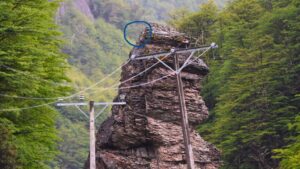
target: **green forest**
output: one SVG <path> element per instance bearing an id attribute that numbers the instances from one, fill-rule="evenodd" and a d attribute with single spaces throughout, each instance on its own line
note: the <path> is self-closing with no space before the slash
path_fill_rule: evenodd
<path id="1" fill-rule="evenodd" d="M 127 22 L 134 20 L 143 20 L 170 25 L 192 37 L 192 45 L 199 46 L 216 42 L 220 48 L 206 55 L 204 59 L 210 68 L 210 73 L 203 81 L 201 94 L 204 98 L 210 112 L 210 117 L 198 127 L 199 134 L 206 140 L 217 146 L 222 155 L 222 169 L 300 169 L 300 7 L 300 0 L 153 0 L 51 0 L 0 0 L 0 140 L 0 169 L 81 169 L 88 157 L 88 120 L 74 108 L 59 108 L 54 105 L 58 99 L 78 93 L 75 97 L 65 99 L 64 101 L 78 101 L 79 94 L 84 95 L 86 100 L 93 99 L 100 101 L 112 101 L 116 95 L 116 91 L 103 89 L 119 82 L 120 71 L 101 82 L 101 80 L 112 72 L 127 59 L 131 48 L 123 39 L 122 29 Z M 109 109 L 97 119 L 96 128 L 109 114 Z M 98 82 L 100 83 L 91 90 L 79 91 Z"/>
<path id="2" fill-rule="evenodd" d="M 205 80 L 202 92 L 211 115 L 204 125 L 199 125 L 199 131 L 203 137 L 216 145 L 221 151 L 223 158 L 223 169 L 269 169 L 273 168 L 294 169 L 300 169 L 300 87 L 300 12 L 300 1 L 296 0 L 234 0 L 221 10 L 211 1 L 201 7 L 200 11 L 184 15 L 177 15 L 175 20 L 169 22 L 176 27 L 194 37 L 197 44 L 207 43 L 213 41 L 219 45 L 218 51 L 206 57 L 206 61 L 210 67 L 210 74 Z"/>

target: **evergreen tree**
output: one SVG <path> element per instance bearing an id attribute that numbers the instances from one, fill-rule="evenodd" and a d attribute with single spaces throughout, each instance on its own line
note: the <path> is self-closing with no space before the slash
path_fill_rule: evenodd
<path id="1" fill-rule="evenodd" d="M 5 123 L 10 123 L 6 121 L 3 120 L 5 119 L 0 119 L 0 168 L 5 169 L 12 169 L 16 168 L 17 164 L 16 163 L 16 149 L 14 145 L 12 143 L 12 130 L 11 125 Z M 5 124 L 7 125 L 4 125 Z"/>
<path id="2" fill-rule="evenodd" d="M 60 34 L 54 21 L 54 17 L 59 3 L 55 1 L 39 0 L 8 0 L 0 2 L 0 84 L 1 95 L 0 100 L 0 125 L 4 139 L 1 139 L 1 147 L 5 146 L 7 150 L 1 148 L 2 155 L 12 160 L 7 160 L 8 164 L 4 164 L 1 168 L 13 168 L 36 169 L 49 168 L 48 163 L 54 158 L 57 153 L 57 149 L 56 144 L 58 139 L 55 124 L 57 113 L 50 105 L 43 105 L 56 100 L 37 100 L 18 98 L 16 96 L 41 98 L 46 97 L 51 98 L 65 95 L 69 89 L 66 85 L 67 80 L 65 76 L 64 71 L 67 66 L 66 60 L 66 56 L 62 54 L 60 50 L 61 46 Z M 21 108 L 41 105 L 33 109 L 23 109 Z"/>
<path id="3" fill-rule="evenodd" d="M 281 159 L 281 168 L 297 169 L 299 165 L 299 145 L 296 141 L 299 136 L 299 98 L 295 96 L 299 95 L 299 37 L 299 2 L 292 0 L 287 1 L 279 0 L 274 1 L 252 0 L 234 0 L 225 9 L 218 14 L 217 19 L 209 28 L 215 31 L 210 33 L 207 39 L 218 42 L 220 47 L 219 52 L 222 60 L 207 60 L 211 68 L 211 73 L 205 81 L 203 92 L 205 98 L 212 113 L 206 124 L 200 126 L 200 131 L 204 137 L 216 144 L 222 151 L 224 162 L 224 168 L 237 169 L 256 169 L 277 168 Z M 176 21 L 193 25 L 197 17 L 195 13 L 191 18 L 186 17 L 184 21 Z M 179 28 L 189 31 L 185 26 L 178 24 Z M 201 26 L 196 26 L 192 29 L 201 30 Z M 277 154 L 276 159 L 274 155 L 274 149 Z"/>

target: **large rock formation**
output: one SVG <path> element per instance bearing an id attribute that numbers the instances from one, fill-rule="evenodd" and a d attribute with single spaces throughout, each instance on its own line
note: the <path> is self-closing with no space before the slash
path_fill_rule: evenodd
<path id="1" fill-rule="evenodd" d="M 120 85 L 119 95 L 124 94 L 127 105 L 123 106 L 116 106 L 112 108 L 112 115 L 102 125 L 97 134 L 96 152 L 97 160 L 97 169 L 182 169 L 186 168 L 185 154 L 182 134 L 179 101 L 177 94 L 176 77 L 172 76 L 167 77 L 162 80 L 142 86 L 137 86 L 140 84 L 150 82 L 171 73 L 171 70 L 165 67 L 161 64 L 158 64 L 140 76 Z M 208 67 L 200 60 L 192 63 L 183 70 L 182 76 L 191 134 L 191 140 L 193 147 L 195 161 L 197 168 L 206 169 L 215 169 L 219 167 L 220 157 L 218 150 L 212 145 L 202 139 L 198 133 L 194 130 L 195 126 L 199 124 L 208 117 L 208 111 L 200 94 L 200 81 L 208 72 Z M 130 52 L 136 56 L 165 51 L 169 51 L 173 47 L 179 48 L 186 47 L 186 37 L 182 34 L 169 27 L 161 26 L 153 24 L 153 37 L 151 43 L 144 48 L 134 49 Z M 154 58 L 149 60 L 132 61 L 122 68 L 121 82 L 137 74 L 157 62 Z M 184 61 L 189 55 L 189 53 L 179 55 L 179 61 L 182 65 Z M 174 67 L 172 57 L 163 60 L 172 67 Z M 140 41 L 143 41 L 145 35 L 141 35 Z M 133 88 L 126 87 L 137 85 Z M 118 101 L 119 97 L 114 100 Z M 86 167 L 88 169 L 88 161 Z"/>

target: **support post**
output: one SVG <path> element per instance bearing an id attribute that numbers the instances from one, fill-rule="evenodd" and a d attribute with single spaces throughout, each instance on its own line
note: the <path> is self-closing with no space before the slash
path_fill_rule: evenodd
<path id="1" fill-rule="evenodd" d="M 178 95 L 180 104 L 181 117 L 182 121 L 182 129 L 184 141 L 186 158 L 187 166 L 188 169 L 195 169 L 194 159 L 193 154 L 192 146 L 190 140 L 190 136 L 188 119 L 185 101 L 184 93 L 181 75 L 181 71 L 178 71 L 179 69 L 179 65 L 178 56 L 175 52 L 174 61 L 174 63 L 176 71 L 177 71 L 176 76 L 177 84 Z"/>
<path id="2" fill-rule="evenodd" d="M 96 159 L 95 152 L 96 154 L 95 149 L 95 120 L 94 105 L 94 101 L 90 101 L 89 103 L 90 113 L 90 129 L 89 127 L 90 131 L 90 169 L 96 169 Z"/>
<path id="3" fill-rule="evenodd" d="M 90 128 L 89 126 L 90 134 L 90 169 L 96 169 L 96 149 L 95 144 L 96 146 L 95 131 L 95 121 L 98 116 L 109 106 L 107 105 L 126 105 L 126 102 L 97 102 L 91 101 L 88 103 L 83 102 L 75 103 L 57 103 L 57 106 L 62 107 L 62 106 L 66 107 L 70 106 L 74 106 L 84 115 L 88 118 L 89 118 Z M 104 108 L 95 116 L 94 106 L 98 106 L 100 105 L 104 106 Z M 89 116 L 82 110 L 81 110 L 79 106 L 89 106 L 89 112 L 90 116 Z"/>

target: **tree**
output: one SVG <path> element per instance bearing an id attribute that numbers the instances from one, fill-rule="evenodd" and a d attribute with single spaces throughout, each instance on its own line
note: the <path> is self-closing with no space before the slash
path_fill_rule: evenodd
<path id="1" fill-rule="evenodd" d="M 3 119 L 0 119 L 1 120 L 0 127 L 0 167 L 3 169 L 14 169 L 19 164 L 16 164 L 17 155 L 16 152 L 16 148 L 12 143 L 12 130 L 11 126 L 8 121 L 4 121 Z"/>
<path id="2" fill-rule="evenodd" d="M 209 2 L 202 5 L 201 5 L 200 10 L 201 11 L 192 13 L 188 14 L 187 15 L 184 9 L 178 12 L 182 13 L 178 20 L 177 21 L 178 16 L 172 17 L 176 20 L 171 20 L 170 23 L 174 26 L 185 32 L 190 36 L 195 38 L 196 39 L 194 43 L 203 45 L 207 43 L 206 41 L 213 31 L 212 26 L 216 21 L 218 10 L 218 9 L 213 0 L 207 1 Z"/>
<path id="3" fill-rule="evenodd" d="M 299 37 L 299 16 L 299 2 L 292 0 L 288 1 L 278 0 L 274 1 L 248 0 L 235 0 L 219 13 L 215 22 L 210 27 L 215 29 L 207 38 L 218 42 L 220 47 L 219 52 L 222 60 L 208 59 L 211 69 L 211 73 L 205 81 L 203 89 L 204 96 L 212 113 L 206 124 L 199 127 L 202 136 L 216 144 L 223 151 L 224 168 L 237 169 L 262 169 L 278 167 L 280 162 L 278 158 L 282 160 L 280 167 L 285 168 L 297 168 L 299 155 L 298 145 L 295 140 L 299 137 L 298 123 L 299 109 L 299 98 L 295 97 L 299 94 Z M 177 22 L 186 23 L 178 27 L 188 31 L 191 26 L 195 30 L 201 30 L 202 26 L 194 24 L 195 17 L 191 17 Z"/>
<path id="4" fill-rule="evenodd" d="M 58 139 L 55 124 L 57 113 L 50 105 L 43 105 L 48 102 L 55 101 L 55 99 L 46 101 L 18 98 L 18 96 L 27 97 L 46 98 L 53 98 L 65 95 L 69 90 L 66 77 L 64 71 L 67 66 L 66 57 L 60 50 L 62 42 L 60 36 L 54 21 L 54 17 L 58 6 L 58 1 L 36 0 L 8 0 L 0 2 L 0 53 L 1 57 L 0 62 L 0 88 L 2 96 L 0 98 L 0 121 L 1 131 L 4 131 L 4 142 L 1 142 L 1 147 L 6 145 L 11 151 L 3 151 L 5 157 L 15 159 L 14 164 L 5 164 L 4 168 L 14 168 L 18 167 L 26 169 L 37 169 L 49 168 L 48 163 L 54 158 L 57 153 L 56 147 Z M 42 105 L 33 109 L 21 109 L 36 105 Z"/>

